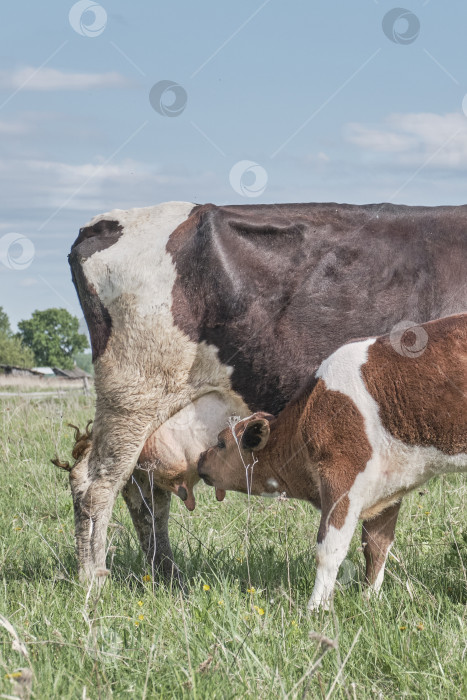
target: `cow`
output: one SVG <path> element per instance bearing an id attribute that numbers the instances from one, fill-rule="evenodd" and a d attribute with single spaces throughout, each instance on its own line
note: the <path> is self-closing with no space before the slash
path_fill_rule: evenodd
<path id="1" fill-rule="evenodd" d="M 70 472 L 80 578 L 101 581 L 107 576 L 105 546 L 107 529 L 116 495 L 122 490 L 141 544 L 150 563 L 170 577 L 175 569 L 167 531 L 171 492 L 159 487 L 153 477 L 162 467 L 147 471 L 135 468 L 146 442 L 174 416 L 204 398 L 203 417 L 186 428 L 187 443 L 197 442 L 187 465 L 169 465 L 171 473 L 195 474 L 199 454 L 211 444 L 230 413 L 244 418 L 260 408 L 276 416 L 327 355 L 351 338 L 385 333 L 402 321 L 417 323 L 466 310 L 467 207 L 411 207 L 391 205 L 299 204 L 218 206 L 213 204 L 197 205 L 187 202 L 170 202 L 150 207 L 113 211 L 96 217 L 81 229 L 69 256 L 72 276 L 90 333 L 95 375 L 96 403 L 91 446 Z"/>
<path id="2" fill-rule="evenodd" d="M 403 496 L 432 477 L 447 473 L 467 471 L 467 314 L 460 314 L 422 324 L 417 330 L 424 342 L 414 355 L 402 353 L 388 335 L 352 342 L 341 347 L 323 361 L 308 386 L 275 417 L 263 412 L 257 412 L 220 432 L 217 444 L 201 455 L 198 468 L 201 478 L 215 488 L 218 500 L 223 500 L 227 489 L 255 495 L 283 494 L 310 502 L 321 510 L 316 552 L 317 570 L 314 589 L 308 605 L 309 611 L 329 606 L 339 568 L 346 554 L 358 520 L 363 519 L 362 540 L 366 562 L 366 583 L 377 593 L 381 588 L 387 556 L 394 539 L 395 527 Z"/>

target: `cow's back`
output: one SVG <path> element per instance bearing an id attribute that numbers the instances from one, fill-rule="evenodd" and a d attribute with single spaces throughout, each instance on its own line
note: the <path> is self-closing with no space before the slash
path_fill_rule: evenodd
<path id="1" fill-rule="evenodd" d="M 351 338 L 385 333 L 402 320 L 418 323 L 467 309 L 465 266 L 467 259 L 467 207 L 410 207 L 389 205 L 285 204 L 273 205 L 216 207 L 209 204 L 195 209 L 190 218 L 192 226 L 183 225 L 170 239 L 169 246 L 177 272 L 172 308 L 175 321 L 196 343 L 204 341 L 217 347 L 221 361 L 233 367 L 232 385 L 243 396 L 252 410 L 262 409 L 277 413 L 325 357 Z"/>
<path id="2" fill-rule="evenodd" d="M 251 410 L 262 409 L 277 413 L 327 355 L 351 338 L 385 333 L 403 319 L 417 323 L 467 309 L 467 288 L 464 281 L 467 252 L 467 207 L 408 207 L 389 205 L 302 204 L 226 206 L 169 203 L 144 209 L 112 212 L 97 218 L 81 231 L 70 256 L 74 279 L 90 330 L 96 365 L 118 368 L 124 382 L 139 392 L 138 377 L 150 378 L 151 401 L 167 404 L 161 416 L 215 386 L 230 387 L 245 400 Z"/>

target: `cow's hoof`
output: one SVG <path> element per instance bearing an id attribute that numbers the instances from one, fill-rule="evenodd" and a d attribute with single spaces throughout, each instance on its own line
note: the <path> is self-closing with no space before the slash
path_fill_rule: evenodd
<path id="1" fill-rule="evenodd" d="M 160 578 L 161 583 L 169 587 L 173 586 L 178 587 L 183 591 L 185 591 L 184 577 L 175 562 L 168 558 L 165 558 L 158 563 L 153 565 L 153 571 L 154 579 Z"/>
<path id="2" fill-rule="evenodd" d="M 80 567 L 78 574 L 80 583 L 85 586 L 89 587 L 94 585 L 100 588 L 104 584 L 108 577 L 110 573 L 109 569 L 103 568 Z"/>

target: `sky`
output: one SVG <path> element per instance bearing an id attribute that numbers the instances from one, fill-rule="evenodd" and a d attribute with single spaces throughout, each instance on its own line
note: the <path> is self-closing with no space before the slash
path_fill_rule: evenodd
<path id="1" fill-rule="evenodd" d="M 467 51 L 466 47 L 467 5 L 464 0 L 399 0 L 339 0 L 237 0 L 232 4 L 213 0 L 157 2 L 146 0 L 79 0 L 49 0 L 43 3 L 17 0 L 3 10 L 0 39 L 0 301 L 14 326 L 37 309 L 64 307 L 82 319 L 66 257 L 80 227 L 98 213 L 177 200 L 215 204 L 324 201 L 357 203 L 383 202 L 424 205 L 462 204 L 467 202 Z"/>

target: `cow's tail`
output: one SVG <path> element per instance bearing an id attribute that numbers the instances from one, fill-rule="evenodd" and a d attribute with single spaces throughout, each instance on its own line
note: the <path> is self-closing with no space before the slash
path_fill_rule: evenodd
<path id="1" fill-rule="evenodd" d="M 75 461 L 72 467 L 69 462 L 60 460 L 57 455 L 54 459 L 50 460 L 54 465 L 70 473 L 74 467 L 90 449 L 92 444 L 92 430 L 89 429 L 93 421 L 89 420 L 83 433 L 81 433 L 78 427 L 72 424 L 67 425 L 75 430 L 75 442 L 72 451 L 72 456 Z"/>

